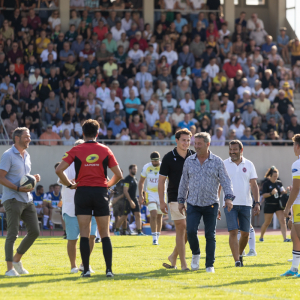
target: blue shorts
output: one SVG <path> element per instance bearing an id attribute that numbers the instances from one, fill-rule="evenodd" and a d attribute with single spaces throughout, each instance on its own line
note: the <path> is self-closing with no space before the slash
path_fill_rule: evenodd
<path id="1" fill-rule="evenodd" d="M 234 204 L 232 209 L 229 213 L 226 206 L 224 209 L 226 219 L 228 231 L 230 231 L 238 229 L 244 232 L 248 232 L 250 231 L 252 207 L 248 206 L 235 205 Z"/>
<path id="2" fill-rule="evenodd" d="M 78 222 L 77 217 L 71 217 L 65 213 L 64 213 L 63 217 L 65 224 L 66 230 L 67 240 L 77 240 L 79 237 L 80 233 L 79 226 Z M 91 224 L 91 230 L 90 235 L 92 235 L 96 236 L 97 224 L 95 218 L 96 217 L 92 217 Z"/>

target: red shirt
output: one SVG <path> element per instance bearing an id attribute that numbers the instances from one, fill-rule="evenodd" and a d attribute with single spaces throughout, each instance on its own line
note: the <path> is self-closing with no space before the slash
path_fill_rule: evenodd
<path id="1" fill-rule="evenodd" d="M 78 182 L 78 186 L 88 186 L 107 187 L 107 167 L 111 168 L 119 164 L 118 163 L 111 150 L 106 146 L 93 141 L 89 141 L 74 147 L 63 156 L 63 160 L 70 165 L 73 161 L 75 165 L 76 176 L 75 181 Z"/>
<path id="2" fill-rule="evenodd" d="M 108 28 L 105 26 L 101 27 L 103 28 L 101 29 L 97 26 L 98 27 L 94 27 L 93 31 L 97 33 L 98 37 L 98 40 L 102 41 L 105 37 L 106 33 L 108 32 Z"/>
<path id="3" fill-rule="evenodd" d="M 148 46 L 148 44 L 146 40 L 142 38 L 138 41 L 136 38 L 132 38 L 130 41 L 130 49 L 132 49 L 134 44 L 134 43 L 138 42 L 139 44 L 139 49 L 145 52 L 147 50 Z"/>
<path id="4" fill-rule="evenodd" d="M 226 73 L 229 78 L 234 78 L 236 76 L 236 72 L 239 70 L 242 70 L 242 68 L 238 62 L 234 67 L 230 62 L 228 62 L 223 65 L 223 69 Z"/>
<path id="5" fill-rule="evenodd" d="M 33 28 L 31 29 L 36 30 L 39 26 L 41 23 L 41 21 L 40 17 L 36 16 L 32 19 L 28 16 L 28 20 L 27 18 L 28 24 Z"/>

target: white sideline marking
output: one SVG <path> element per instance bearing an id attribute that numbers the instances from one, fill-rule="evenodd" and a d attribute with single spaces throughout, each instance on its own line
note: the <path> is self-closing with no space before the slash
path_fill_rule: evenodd
<path id="1" fill-rule="evenodd" d="M 219 287 L 208 286 L 200 285 L 196 285 L 196 288 L 207 289 L 221 290 L 222 291 L 232 293 L 238 293 L 243 295 L 247 295 L 255 297 L 260 297 L 268 299 L 283 300 L 288 300 L 290 299 L 284 298 L 279 298 L 275 296 L 267 295 L 255 294 L 250 292 L 239 290 L 232 289 Z M 151 280 L 165 282 L 180 285 L 186 286 L 190 286 L 190 284 L 188 283 L 181 282 L 172 280 L 168 280 L 159 278 L 155 278 L 146 276 L 133 275 L 125 274 L 115 274 L 118 275 L 132 277 L 138 278 L 142 278 Z"/>

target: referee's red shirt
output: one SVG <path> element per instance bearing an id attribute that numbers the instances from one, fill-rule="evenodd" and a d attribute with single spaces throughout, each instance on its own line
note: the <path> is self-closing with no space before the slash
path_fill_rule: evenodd
<path id="1" fill-rule="evenodd" d="M 63 160 L 70 165 L 73 161 L 75 165 L 76 177 L 75 179 L 78 183 L 78 187 L 83 186 L 88 186 L 107 187 L 107 167 L 111 168 L 119 164 L 118 163 L 111 150 L 106 146 L 93 141 L 89 141 L 74 147 L 69 151 L 64 154 Z"/>

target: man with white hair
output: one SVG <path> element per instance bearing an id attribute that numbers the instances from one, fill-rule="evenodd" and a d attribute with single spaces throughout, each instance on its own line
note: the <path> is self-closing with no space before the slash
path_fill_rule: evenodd
<path id="1" fill-rule="evenodd" d="M 140 69 L 140 72 L 137 73 L 135 79 L 137 88 L 140 89 L 144 87 L 145 87 L 145 82 L 147 81 L 151 83 L 152 85 L 152 75 L 148 72 L 148 67 L 144 65 L 142 65 Z"/>
<path id="2" fill-rule="evenodd" d="M 225 137 L 223 135 L 223 129 L 222 127 L 218 127 L 216 130 L 216 134 L 211 137 L 211 146 L 225 146 Z"/>
<path id="3" fill-rule="evenodd" d="M 271 105 L 270 100 L 265 97 L 265 93 L 263 91 L 259 96 L 259 98 L 255 100 L 254 105 L 254 107 L 256 111 L 260 117 L 265 118 L 265 116 L 269 110 Z"/>
<path id="4" fill-rule="evenodd" d="M 243 78 L 241 82 L 241 87 L 240 85 L 237 89 L 237 92 L 240 98 L 244 97 L 243 96 L 244 91 L 249 91 L 250 95 L 251 93 L 251 89 L 248 85 L 248 83 L 247 78 Z"/>
<path id="5" fill-rule="evenodd" d="M 255 31 L 257 27 L 256 26 L 258 23 L 259 25 L 259 26 L 263 31 L 264 27 L 264 24 L 262 20 L 257 17 L 259 16 L 255 13 L 254 12 L 251 16 L 251 20 L 250 18 L 247 22 L 247 29 L 250 31 Z"/>
<path id="6" fill-rule="evenodd" d="M 123 93 L 123 98 L 129 98 L 130 94 L 129 95 L 130 90 L 134 90 L 135 94 L 135 97 L 138 97 L 139 95 L 138 89 L 135 85 L 134 87 L 134 80 L 132 79 L 128 79 L 127 83 L 127 87 L 124 88 Z"/>

